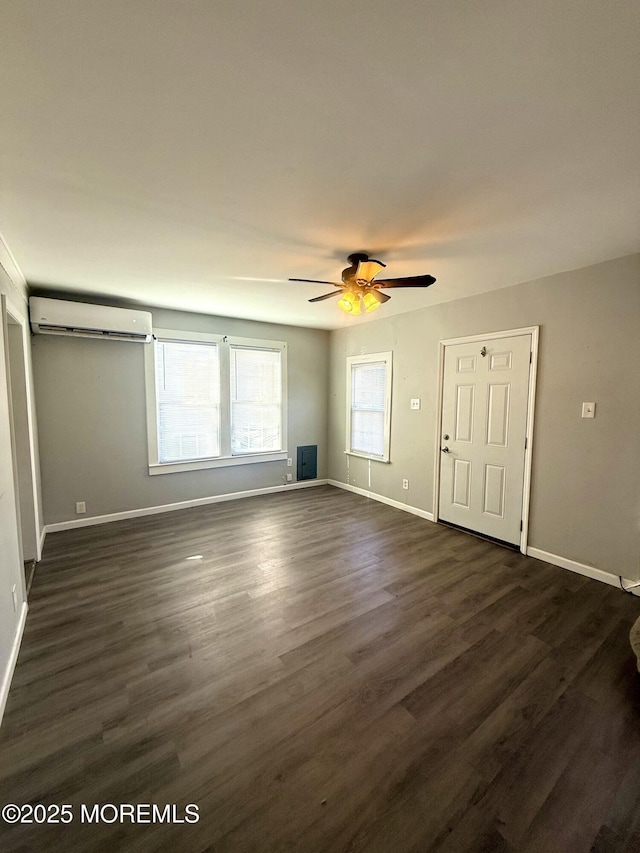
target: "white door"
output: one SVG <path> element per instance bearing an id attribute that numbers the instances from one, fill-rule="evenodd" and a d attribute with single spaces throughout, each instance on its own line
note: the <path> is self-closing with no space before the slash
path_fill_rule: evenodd
<path id="1" fill-rule="evenodd" d="M 440 519 L 515 545 L 520 543 L 521 532 L 529 379 L 532 338 L 529 333 L 512 337 L 449 345 L 445 346 L 441 435 L 439 511 Z"/>

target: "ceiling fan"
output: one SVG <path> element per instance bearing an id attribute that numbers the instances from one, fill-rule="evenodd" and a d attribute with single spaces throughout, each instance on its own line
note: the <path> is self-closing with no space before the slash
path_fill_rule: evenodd
<path id="1" fill-rule="evenodd" d="M 433 284 L 436 280 L 432 275 L 425 275 L 391 279 L 373 280 L 386 265 L 378 260 L 372 259 L 365 253 L 353 253 L 348 256 L 349 266 L 342 271 L 342 283 L 317 280 L 290 278 L 289 281 L 330 284 L 339 289 L 329 293 L 309 299 L 308 302 L 318 302 L 339 295 L 338 307 L 346 313 L 356 315 L 361 314 L 361 302 L 367 312 L 374 311 L 391 298 L 381 290 L 398 287 L 427 287 Z"/>

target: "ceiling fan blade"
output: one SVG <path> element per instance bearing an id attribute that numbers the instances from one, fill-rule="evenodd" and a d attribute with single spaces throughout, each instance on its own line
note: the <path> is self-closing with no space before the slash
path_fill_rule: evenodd
<path id="1" fill-rule="evenodd" d="M 289 278 L 288 281 L 298 282 L 319 283 L 333 285 L 336 287 L 343 287 L 342 283 L 340 283 L 329 281 L 319 280 L 315 280 L 296 278 Z"/>
<path id="2" fill-rule="evenodd" d="M 375 281 L 376 288 L 412 287 L 426 287 L 432 285 L 436 280 L 432 275 L 424 275 L 418 276 L 408 277 L 393 279 Z"/>
<path id="3" fill-rule="evenodd" d="M 375 276 L 383 269 L 387 266 L 383 263 L 374 259 L 367 259 L 369 260 L 359 262 L 355 275 L 356 280 L 372 281 Z"/>
<path id="4" fill-rule="evenodd" d="M 391 297 L 379 290 L 378 286 L 374 282 L 374 285 L 369 287 L 365 288 L 365 292 L 369 292 L 373 293 L 377 301 L 382 304 L 389 300 Z"/>
<path id="5" fill-rule="evenodd" d="M 307 300 L 310 302 L 318 302 L 339 295 L 340 291 L 335 291 Z"/>

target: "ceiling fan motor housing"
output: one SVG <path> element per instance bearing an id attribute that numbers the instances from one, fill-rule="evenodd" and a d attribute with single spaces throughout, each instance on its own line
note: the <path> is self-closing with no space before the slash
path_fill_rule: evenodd
<path id="1" fill-rule="evenodd" d="M 357 267 L 358 263 L 362 261 L 370 260 L 368 254 L 364 253 L 352 253 L 346 258 L 351 266 Z"/>
<path id="2" fill-rule="evenodd" d="M 342 271 L 342 280 L 346 285 L 354 282 L 356 273 L 360 262 L 369 258 L 365 253 L 354 253 L 349 255 L 347 259 L 350 265 Z"/>

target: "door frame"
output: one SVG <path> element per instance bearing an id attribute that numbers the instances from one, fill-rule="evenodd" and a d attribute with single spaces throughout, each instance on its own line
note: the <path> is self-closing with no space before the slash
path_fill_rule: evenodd
<path id="1" fill-rule="evenodd" d="M 468 343 L 481 342 L 491 339 L 498 339 L 518 336 L 531 335 L 531 367 L 529 374 L 526 437 L 522 499 L 522 529 L 520 539 L 520 552 L 526 555 L 528 541 L 534 424 L 535 402 L 540 326 L 530 326 L 515 329 L 495 331 L 484 334 L 477 334 L 441 340 L 439 344 L 438 385 L 437 393 L 434 471 L 433 517 L 436 523 L 439 519 L 440 469 L 441 463 L 441 434 L 444 382 L 444 363 L 446 347 Z"/>
<path id="2" fill-rule="evenodd" d="M 42 509 L 39 497 L 37 463 L 37 441 L 35 428 L 34 393 L 30 363 L 30 331 L 28 321 L 9 298 L 5 298 L 3 315 L 2 319 L 5 325 L 5 352 L 8 388 L 10 403 L 10 412 L 12 436 L 12 454 L 14 462 L 14 471 L 17 507 L 19 512 L 18 478 L 17 471 L 17 451 L 15 445 L 13 403 L 11 391 L 10 362 L 8 331 L 7 327 L 9 323 L 20 327 L 22 358 L 24 373 L 19 379 L 24 382 L 26 398 L 26 412 L 28 428 L 28 441 L 30 461 L 30 489 L 28 497 L 33 506 L 36 563 L 41 561 L 44 537 L 41 527 Z M 22 548 L 22 524 L 19 528 L 21 545 Z"/>

